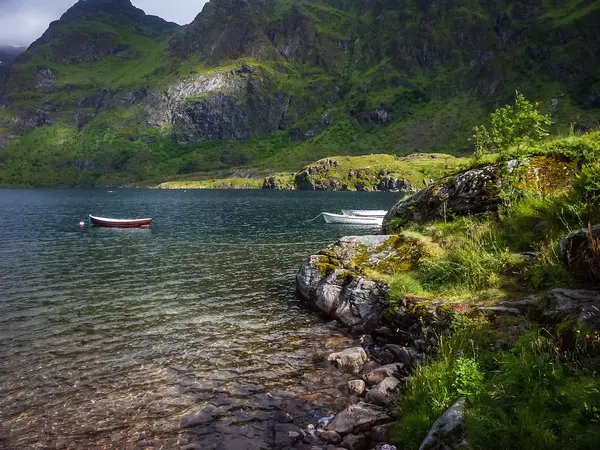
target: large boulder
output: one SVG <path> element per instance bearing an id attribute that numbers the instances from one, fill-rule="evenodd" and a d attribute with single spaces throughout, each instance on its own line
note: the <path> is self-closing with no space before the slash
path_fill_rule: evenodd
<path id="1" fill-rule="evenodd" d="M 569 187 L 577 170 L 577 162 L 565 157 L 544 155 L 509 161 L 502 166 L 493 165 L 469 170 L 431 184 L 411 197 L 396 204 L 386 215 L 383 228 L 387 232 L 391 232 L 410 222 L 424 222 L 443 219 L 450 219 L 454 216 L 474 215 L 496 210 L 501 203 L 501 188 L 508 184 L 524 190 L 533 190 L 543 195 Z"/>
<path id="2" fill-rule="evenodd" d="M 318 310 L 358 332 L 372 332 L 378 325 L 384 311 L 389 288 L 383 283 L 366 279 L 365 272 L 369 270 L 385 273 L 391 273 L 395 271 L 410 270 L 414 263 L 426 250 L 423 243 L 418 238 L 406 236 L 371 235 L 343 237 L 337 243 L 310 256 L 302 265 L 297 275 L 297 290 L 300 296 Z"/>
<path id="3" fill-rule="evenodd" d="M 492 165 L 483 168 L 470 170 L 448 179 L 437 182 L 416 193 L 411 197 L 394 205 L 384 218 L 384 230 L 388 231 L 410 222 L 425 222 L 437 219 L 441 219 L 453 215 L 461 215 L 476 214 L 495 210 L 501 202 L 500 196 L 498 169 Z"/>
<path id="4" fill-rule="evenodd" d="M 338 414 L 334 419 L 327 427 L 327 429 L 335 431 L 341 435 L 365 431 L 377 425 L 389 422 L 390 418 L 383 407 L 362 402 L 350 406 Z"/>
<path id="5" fill-rule="evenodd" d="M 580 230 L 561 240 L 559 247 L 561 256 L 572 272 L 579 279 L 600 281 L 600 225 L 592 228 Z"/>
<path id="6" fill-rule="evenodd" d="M 369 280 L 356 271 L 356 260 L 360 260 L 364 255 L 374 252 L 379 247 L 384 245 L 392 236 L 365 236 L 361 237 L 344 237 L 337 244 L 314 255 L 304 262 L 297 275 L 297 292 L 314 307 L 327 315 L 360 332 L 370 332 L 376 327 L 383 313 L 386 304 L 387 288 L 385 284 Z"/>
<path id="7" fill-rule="evenodd" d="M 547 294 L 548 303 L 544 309 L 543 315 L 555 322 L 562 323 L 573 323 L 573 331 L 582 330 L 588 333 L 600 331 L 600 291 L 561 289 L 554 289 Z"/>
<path id="8" fill-rule="evenodd" d="M 464 424 L 465 398 L 461 398 L 454 403 L 434 424 L 418 450 L 450 450 L 469 447 L 464 437 Z"/>

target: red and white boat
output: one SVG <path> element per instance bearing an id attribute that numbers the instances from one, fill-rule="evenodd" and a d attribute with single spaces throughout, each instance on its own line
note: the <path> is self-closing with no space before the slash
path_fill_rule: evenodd
<path id="1" fill-rule="evenodd" d="M 149 228 L 152 223 L 152 218 L 136 219 L 116 219 L 99 217 L 93 216 L 90 213 L 89 218 L 91 223 L 96 226 L 101 227 L 128 228 Z"/>

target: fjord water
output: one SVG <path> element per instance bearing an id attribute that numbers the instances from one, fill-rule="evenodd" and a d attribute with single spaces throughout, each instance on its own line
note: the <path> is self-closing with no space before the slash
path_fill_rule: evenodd
<path id="1" fill-rule="evenodd" d="M 294 296 L 294 275 L 305 256 L 344 235 L 379 232 L 374 228 L 325 225 L 321 219 L 308 223 L 304 222 L 322 212 L 344 209 L 388 209 L 398 196 L 392 194 L 307 192 L 118 190 L 94 189 L 86 190 L 0 190 L 0 448 L 176 448 L 193 442 L 196 448 L 269 448 L 272 443 L 272 425 L 282 410 L 314 422 L 336 404 L 339 377 L 314 358 L 315 353 L 351 341 L 341 331 L 329 330 L 321 317 L 304 307 Z M 78 227 L 87 214 L 119 218 L 154 217 L 151 230 L 133 230 Z"/>

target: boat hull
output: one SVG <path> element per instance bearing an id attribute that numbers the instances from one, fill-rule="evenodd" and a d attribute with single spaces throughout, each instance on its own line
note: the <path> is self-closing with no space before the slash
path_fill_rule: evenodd
<path id="1" fill-rule="evenodd" d="M 123 228 L 149 228 L 152 223 L 152 218 L 136 219 L 116 219 L 97 217 L 90 215 L 90 222 L 95 226 L 100 227 Z"/>
<path id="2" fill-rule="evenodd" d="M 371 225 L 378 226 L 382 225 L 383 221 L 383 217 L 380 218 L 376 217 L 369 217 L 351 216 L 335 214 L 327 213 L 323 213 L 323 216 L 326 223 L 333 224 L 341 224 L 364 225 Z"/>
<path id="3" fill-rule="evenodd" d="M 370 217 L 384 217 L 387 213 L 387 211 L 383 210 L 342 210 L 342 214 L 345 215 L 349 216 Z"/>

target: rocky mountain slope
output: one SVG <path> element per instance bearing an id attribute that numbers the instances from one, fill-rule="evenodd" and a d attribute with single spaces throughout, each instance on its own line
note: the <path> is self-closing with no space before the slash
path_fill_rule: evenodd
<path id="1" fill-rule="evenodd" d="M 589 130 L 600 115 L 600 0 L 525 0 L 519 3 L 490 0 L 438 2 L 430 0 L 391 1 L 329 0 L 212 0 L 188 27 L 181 27 L 147 15 L 126 0 L 90 0 L 78 2 L 37 41 L 11 64 L 7 78 L 0 85 L 0 185 L 73 185 L 124 184 L 194 172 L 241 166 L 295 171 L 307 163 L 332 154 L 353 155 L 385 152 L 404 156 L 415 151 L 457 153 L 470 151 L 469 131 L 491 109 L 512 99 L 515 88 L 540 101 L 557 123 Z"/>

